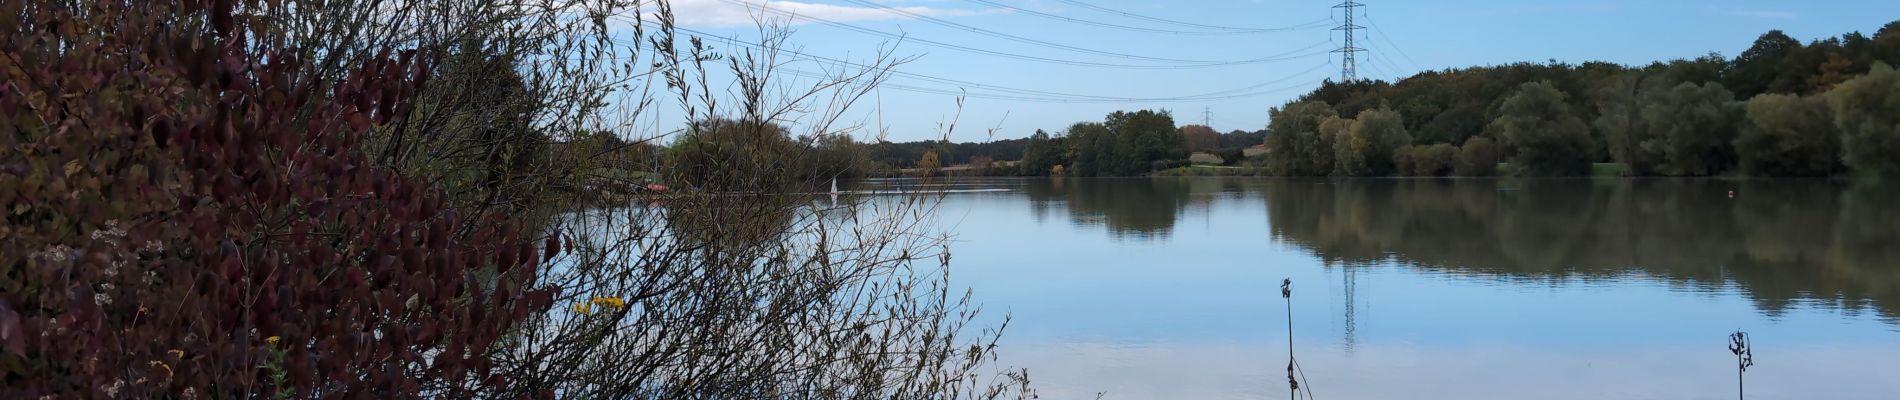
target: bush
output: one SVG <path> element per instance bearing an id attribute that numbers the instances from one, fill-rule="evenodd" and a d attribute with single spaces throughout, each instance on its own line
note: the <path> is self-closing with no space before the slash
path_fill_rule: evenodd
<path id="1" fill-rule="evenodd" d="M 1458 148 L 1444 143 L 1430 145 L 1414 145 L 1401 148 L 1394 154 L 1394 162 L 1398 172 L 1405 175 L 1429 177 L 1434 176 L 1443 176 L 1451 173 L 1458 153 Z"/>
<path id="2" fill-rule="evenodd" d="M 1441 143 L 1428 146 L 1417 160 L 1414 174 L 1421 176 L 1442 176 L 1451 173 L 1454 168 L 1455 159 L 1458 153 L 1458 148 L 1447 143 Z"/>
<path id="3" fill-rule="evenodd" d="M 1868 74 L 1842 83 L 1829 92 L 1828 97 L 1834 113 L 1834 121 L 1842 136 L 1841 141 L 1845 164 L 1852 169 L 1876 176 L 1885 177 L 1900 177 L 1900 151 L 1900 112 L 1895 111 L 1900 105 L 1900 72 L 1885 64 L 1876 64 Z"/>
<path id="4" fill-rule="evenodd" d="M 1500 156 L 1498 148 L 1490 139 L 1482 137 L 1474 137 L 1467 140 L 1463 146 L 1458 150 L 1454 167 L 1456 174 L 1463 176 L 1489 176 L 1496 175 Z"/>
<path id="5" fill-rule="evenodd" d="M 0 96 L 0 200 L 0 324 L 0 373 L 7 376 L 0 398 L 85 398 L 412 397 L 427 388 L 450 398 L 501 385 L 510 378 L 490 363 L 497 344 L 522 321 L 550 307 L 553 293 L 536 283 L 537 247 L 499 213 L 460 215 L 444 207 L 444 195 L 426 181 L 372 165 L 362 149 L 363 137 L 409 113 L 411 97 L 434 60 L 416 52 L 374 52 L 334 82 L 302 77 L 296 49 L 278 49 L 244 39 L 256 19 L 232 19 L 232 1 L 179 7 L 165 2 L 101 2 L 76 11 L 61 3 L 30 1 L 20 31 L 42 35 L 34 42 L 7 35 L 2 57 L 17 63 L 1 71 L 14 94 Z M 116 35 L 99 34 L 84 27 L 111 27 Z M 560 249 L 564 243 L 551 240 L 539 248 Z"/>
<path id="6" fill-rule="evenodd" d="M 1573 176 L 1587 174 L 1590 170 L 1590 156 L 1592 145 L 1588 127 L 1570 111 L 1566 95 L 1546 81 L 1523 83 L 1517 92 L 1504 100 L 1498 111 L 1499 115 L 1488 128 L 1504 141 L 1515 152 L 1510 161 L 1521 174 L 1541 176 Z"/>
<path id="7" fill-rule="evenodd" d="M 1415 159 L 1418 152 L 1422 151 L 1424 146 L 1414 145 L 1401 147 L 1393 153 L 1393 162 L 1398 173 L 1405 175 L 1411 175 L 1416 163 Z"/>
<path id="8" fill-rule="evenodd" d="M 1746 110 L 1748 123 L 1734 143 L 1743 170 L 1752 175 L 1769 176 L 1827 176 L 1840 170 L 1840 139 L 1826 98 L 1804 98 L 1792 95 L 1764 94 L 1747 101 Z"/>
<path id="9" fill-rule="evenodd" d="M 1213 153 L 1224 161 L 1223 165 L 1237 165 L 1246 159 L 1245 158 L 1244 149 L 1235 148 L 1231 149 L 1224 149 Z"/>

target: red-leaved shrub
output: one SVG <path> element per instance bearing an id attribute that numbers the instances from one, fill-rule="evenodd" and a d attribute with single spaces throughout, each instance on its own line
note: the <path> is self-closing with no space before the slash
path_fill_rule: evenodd
<path id="1" fill-rule="evenodd" d="M 507 375 L 490 368 L 488 355 L 518 321 L 548 309 L 554 295 L 533 280 L 545 246 L 519 236 L 515 223 L 497 215 L 458 215 L 444 208 L 442 194 L 422 181 L 372 166 L 358 148 L 365 135 L 410 111 L 409 100 L 431 69 L 431 55 L 387 50 L 341 80 L 325 81 L 301 72 L 310 59 L 297 49 L 271 47 L 269 19 L 232 11 L 283 7 L 276 1 L 85 1 L 23 0 L 0 3 L 0 140 L 0 395 L 8 399 L 64 398 L 461 397 L 479 386 L 508 385 Z"/>

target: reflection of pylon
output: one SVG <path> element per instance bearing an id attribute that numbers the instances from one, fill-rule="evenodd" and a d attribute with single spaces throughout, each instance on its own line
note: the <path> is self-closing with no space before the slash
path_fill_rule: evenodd
<path id="1" fill-rule="evenodd" d="M 1340 48 L 1332 51 L 1336 53 L 1342 53 L 1341 66 L 1341 77 L 1343 82 L 1357 81 L 1356 66 L 1356 54 L 1367 50 L 1358 48 L 1355 43 L 1357 31 L 1365 28 L 1355 24 L 1354 19 L 1359 7 L 1366 6 L 1353 0 L 1345 0 L 1333 8 L 1343 9 L 1344 18 L 1342 25 L 1332 29 L 1344 32 L 1344 45 Z"/>
<path id="2" fill-rule="evenodd" d="M 1346 351 L 1351 351 L 1356 343 L 1356 311 L 1355 307 L 1356 289 L 1356 272 L 1358 268 L 1352 265 L 1343 265 L 1343 282 L 1345 297 L 1345 313 L 1344 346 Z"/>

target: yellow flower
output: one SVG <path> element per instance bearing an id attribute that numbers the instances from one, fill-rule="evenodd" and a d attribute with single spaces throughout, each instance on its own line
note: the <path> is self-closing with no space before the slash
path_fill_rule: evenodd
<path id="1" fill-rule="evenodd" d="M 618 297 L 595 297 L 591 299 L 590 303 L 594 305 L 598 305 L 616 310 L 624 309 L 626 305 L 624 300 Z"/>
<path id="2" fill-rule="evenodd" d="M 581 314 L 587 314 L 591 313 L 591 305 L 588 303 L 577 303 L 574 307 L 574 312 Z"/>
<path id="3" fill-rule="evenodd" d="M 266 342 L 271 345 L 277 345 L 281 340 L 281 336 L 271 336 L 266 338 Z"/>

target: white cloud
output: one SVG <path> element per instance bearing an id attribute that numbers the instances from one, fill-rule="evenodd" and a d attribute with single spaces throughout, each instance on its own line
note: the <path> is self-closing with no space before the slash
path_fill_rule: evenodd
<path id="1" fill-rule="evenodd" d="M 1755 10 L 1739 10 L 1732 12 L 1738 16 L 1756 18 L 1779 19 L 1796 19 L 1798 14 L 1790 12 Z"/>
<path id="2" fill-rule="evenodd" d="M 677 21 L 682 25 L 705 26 L 742 26 L 753 25 L 760 16 L 767 20 L 785 20 L 785 11 L 800 16 L 792 23 L 807 23 L 814 22 L 804 17 L 840 22 L 910 19 L 914 17 L 887 9 L 792 1 L 726 0 L 674 0 L 672 4 Z M 911 14 L 934 17 L 979 15 L 993 12 L 988 10 L 951 9 L 922 6 L 900 6 L 891 8 Z M 761 6 L 769 8 L 776 11 L 761 10 Z"/>

